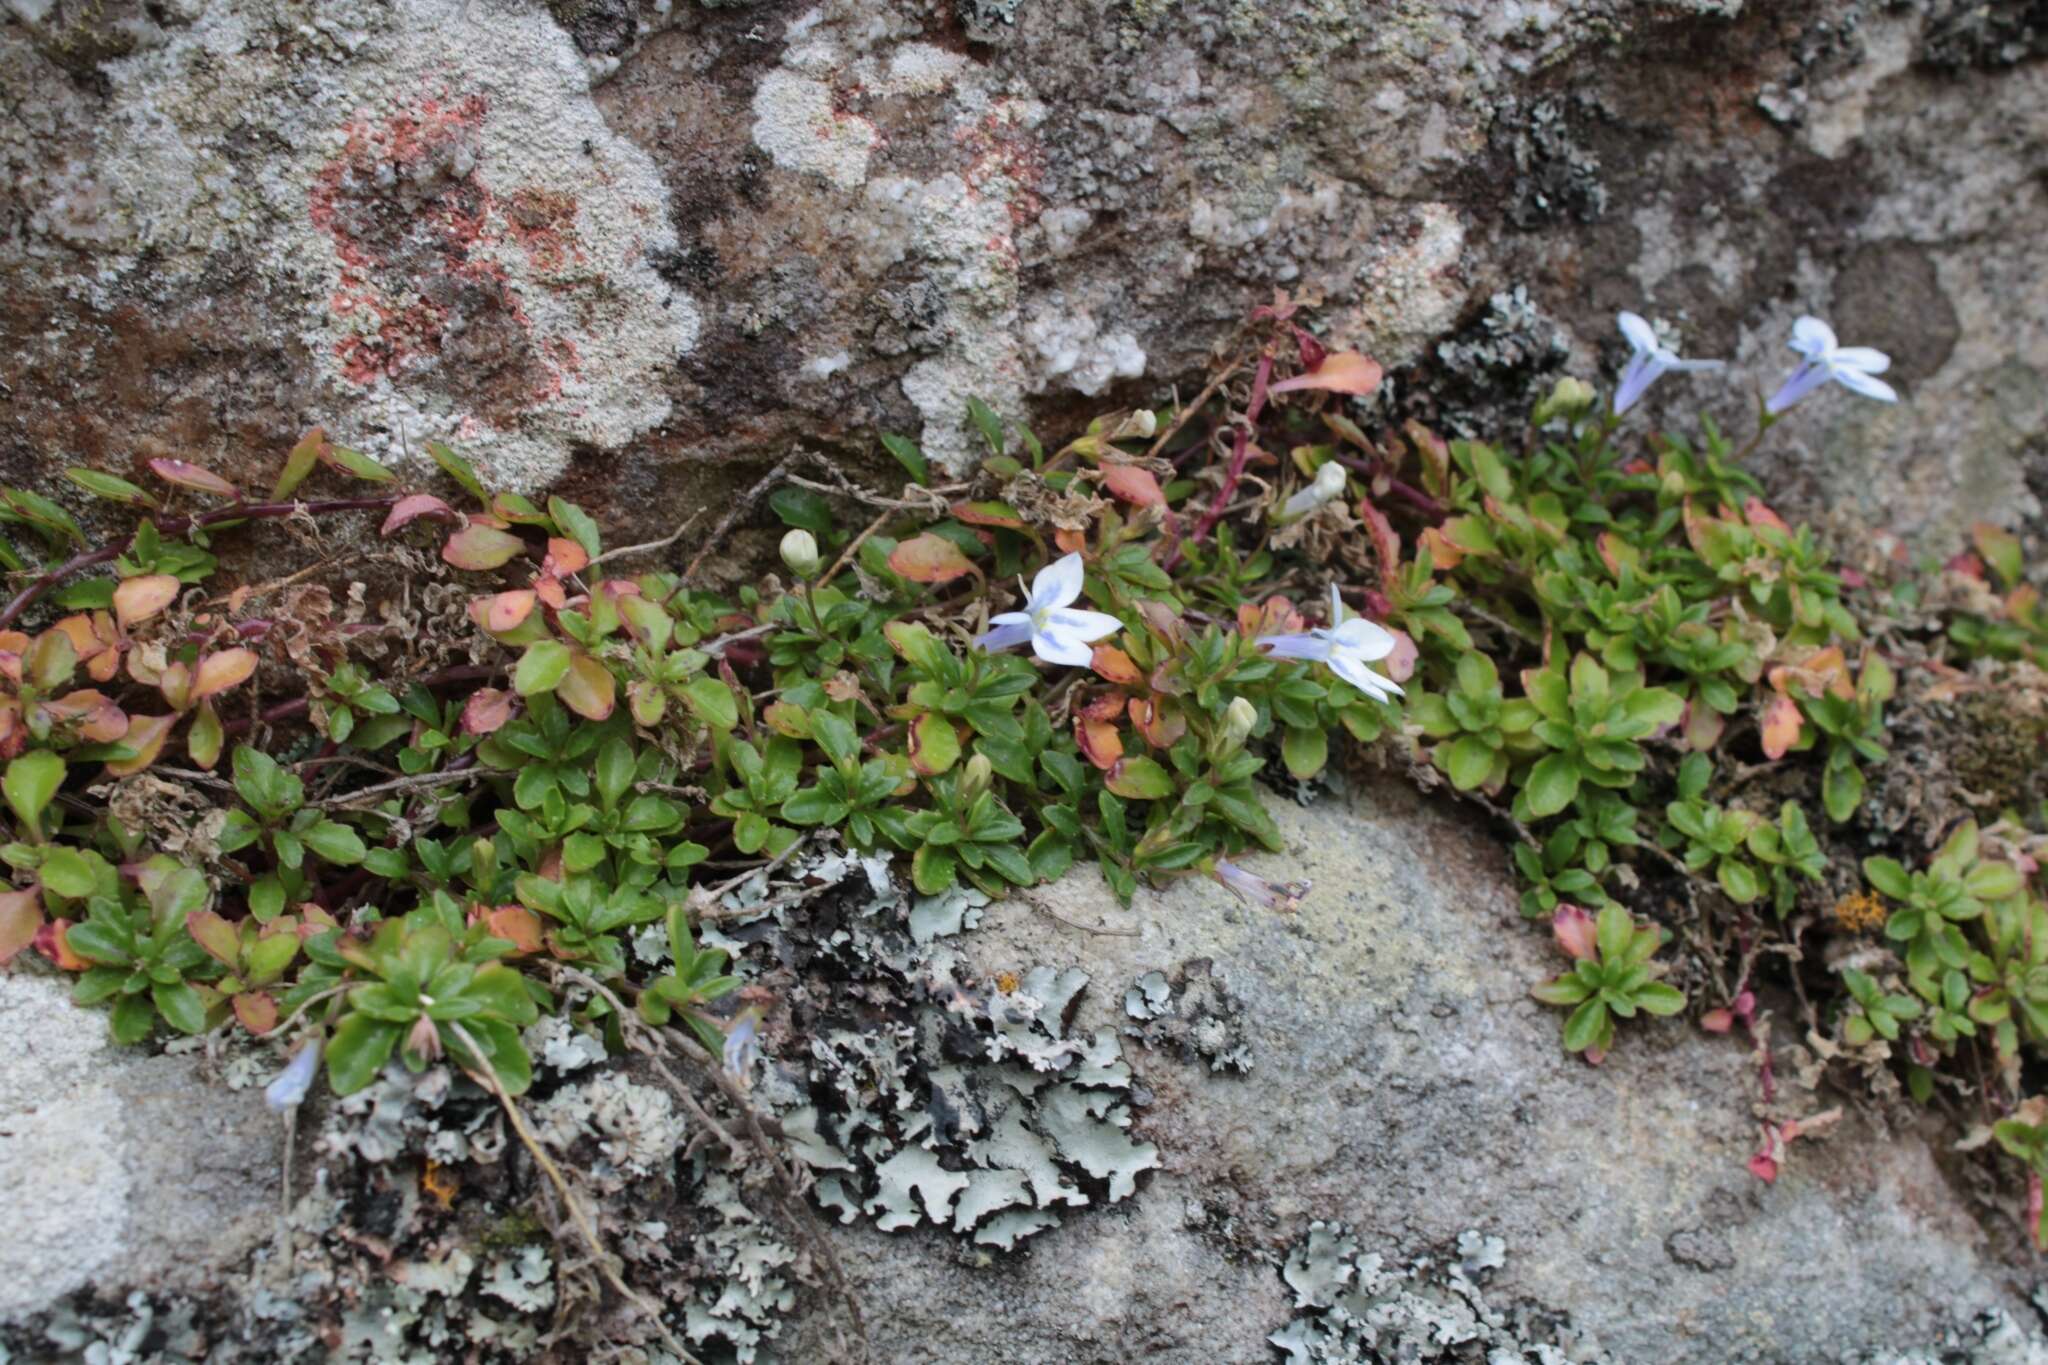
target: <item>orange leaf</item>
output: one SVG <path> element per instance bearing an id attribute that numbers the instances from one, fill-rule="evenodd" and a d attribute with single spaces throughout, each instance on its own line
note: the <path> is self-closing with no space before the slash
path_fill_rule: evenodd
<path id="1" fill-rule="evenodd" d="M 495 907 L 483 915 L 491 936 L 515 943 L 517 953 L 538 953 L 543 946 L 542 925 L 539 919 L 533 912 L 518 904 L 508 904 Z"/>
<path id="2" fill-rule="evenodd" d="M 493 634 L 511 631 L 524 623 L 533 610 L 536 602 L 536 594 L 531 588 L 502 592 L 488 597 L 476 599 L 472 608 L 472 614 L 482 628 Z"/>
<path id="3" fill-rule="evenodd" d="M 246 648 L 233 648 L 204 656 L 200 661 L 193 689 L 193 698 L 202 700 L 239 685 L 253 675 L 258 663 L 257 654 Z"/>
<path id="4" fill-rule="evenodd" d="M 206 952 L 232 972 L 238 967 L 241 952 L 239 936 L 233 923 L 213 911 L 201 909 L 192 911 L 187 916 L 186 927 L 193 940 Z"/>
<path id="5" fill-rule="evenodd" d="M 491 688 L 483 688 L 471 694 L 464 707 L 462 725 L 464 732 L 474 735 L 484 735 L 492 733 L 510 720 L 514 712 L 514 694 L 507 690 Z"/>
<path id="6" fill-rule="evenodd" d="M 20 952 L 33 943 L 44 922 L 40 893 L 34 890 L 21 890 L 0 893 L 0 966 L 5 966 Z"/>
<path id="7" fill-rule="evenodd" d="M 66 933 L 73 922 L 65 919 L 45 921 L 35 935 L 34 948 L 62 970 L 81 972 L 93 966 L 91 961 L 80 956 L 69 948 Z"/>
<path id="8" fill-rule="evenodd" d="M 150 468 L 162 479 L 175 485 L 232 499 L 239 499 L 242 495 L 234 485 L 210 471 L 182 460 L 158 457 L 149 461 Z"/>
<path id="9" fill-rule="evenodd" d="M 1139 466 L 1120 464 L 1105 464 L 1102 469 L 1102 485 L 1114 496 L 1126 502 L 1142 506 L 1164 506 L 1166 501 L 1163 491 L 1150 471 Z"/>
<path id="10" fill-rule="evenodd" d="M 124 580 L 114 589 L 113 602 L 117 620 L 124 629 L 145 621 L 161 612 L 176 598 L 181 583 L 174 575 L 154 574 Z"/>
<path id="11" fill-rule="evenodd" d="M 1126 652 L 1108 644 L 1095 644 L 1090 667 L 1100 676 L 1113 683 L 1135 686 L 1143 683 L 1144 674 Z"/>
<path id="12" fill-rule="evenodd" d="M 456 519 L 456 513 L 445 501 L 431 494 L 417 493 L 400 498 L 392 508 L 381 528 L 380 534 L 388 537 L 412 522 L 423 517 L 431 517 L 437 520 L 452 521 Z"/>
<path id="13" fill-rule="evenodd" d="M 567 606 L 568 598 L 559 579 L 551 576 L 542 576 L 534 580 L 533 593 L 548 606 L 558 611 Z"/>
<path id="14" fill-rule="evenodd" d="M 601 721 L 609 717 L 615 706 L 615 680 L 604 664 L 589 655 L 580 653 L 572 657 L 567 675 L 557 684 L 555 695 L 566 705 L 587 719 Z"/>
<path id="15" fill-rule="evenodd" d="M 1328 354 L 1317 369 L 1291 378 L 1271 386 L 1269 392 L 1276 394 L 1301 390 L 1321 390 L 1362 396 L 1376 389 L 1382 377 L 1382 367 L 1374 360 L 1355 352 L 1343 351 Z"/>
<path id="16" fill-rule="evenodd" d="M 888 563 L 893 571 L 911 581 L 928 584 L 944 583 L 976 571 L 972 561 L 951 541 L 929 531 L 901 543 L 889 554 Z"/>
<path id="17" fill-rule="evenodd" d="M 1122 758 L 1124 750 L 1119 730 L 1115 724 L 1106 720 L 1095 720 L 1082 716 L 1076 716 L 1075 724 L 1077 742 L 1087 760 L 1100 770 L 1107 771 Z"/>
<path id="18" fill-rule="evenodd" d="M 237 1018 L 250 1033 L 257 1035 L 267 1034 L 278 1023 L 279 1009 L 274 998 L 268 992 L 240 992 L 232 997 L 232 1008 Z"/>
<path id="19" fill-rule="evenodd" d="M 1791 528 L 1771 509 L 1759 499 L 1752 496 L 1746 501 L 1744 511 L 1745 519 L 1753 529 L 1767 526 L 1790 535 Z"/>
<path id="20" fill-rule="evenodd" d="M 1131 720 L 1139 733 L 1151 747 L 1161 750 L 1169 749 L 1186 734 L 1186 719 L 1178 703 L 1167 697 L 1132 698 L 1128 708 Z"/>
<path id="21" fill-rule="evenodd" d="M 1064 553 L 1085 552 L 1087 545 L 1086 532 L 1078 529 L 1057 528 L 1054 533 L 1055 546 Z"/>
<path id="22" fill-rule="evenodd" d="M 136 758 L 108 761 L 106 770 L 110 776 L 125 777 L 142 771 L 151 765 L 161 753 L 170 731 L 177 719 L 176 715 L 133 717 L 122 741 L 136 752 Z"/>
<path id="23" fill-rule="evenodd" d="M 502 566 L 525 549 L 524 543 L 517 535 L 473 522 L 451 535 L 442 548 L 442 559 L 456 568 L 474 571 L 488 571 Z"/>
<path id="24" fill-rule="evenodd" d="M 588 566 L 590 559 L 588 552 L 576 541 L 552 536 L 548 541 L 542 568 L 543 575 L 557 577 L 578 573 Z"/>
<path id="25" fill-rule="evenodd" d="M 116 703 L 98 691 L 89 689 L 75 691 L 44 705 L 44 710 L 62 717 L 81 719 L 80 735 L 92 743 L 107 743 L 120 739 L 126 734 L 129 723 L 126 714 Z"/>
<path id="26" fill-rule="evenodd" d="M 1768 758 L 1775 761 L 1783 756 L 1800 735 L 1803 720 L 1797 704 L 1785 695 L 1775 697 L 1766 709 L 1761 728 L 1762 748 Z"/>
<path id="27" fill-rule="evenodd" d="M 1000 501 L 989 500 L 977 502 L 962 502 L 954 504 L 951 509 L 952 515 L 964 524 L 1023 530 L 1025 526 L 1020 514 L 1008 504 Z"/>

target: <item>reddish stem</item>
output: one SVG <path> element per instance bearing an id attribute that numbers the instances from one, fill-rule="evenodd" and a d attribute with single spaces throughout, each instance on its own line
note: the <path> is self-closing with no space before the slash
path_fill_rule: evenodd
<path id="1" fill-rule="evenodd" d="M 1198 545 L 1206 538 L 1223 515 L 1241 480 L 1249 459 L 1252 433 L 1265 405 L 1273 360 L 1269 353 L 1260 357 L 1247 407 L 1235 433 L 1232 457 L 1224 481 L 1198 525 L 1188 543 Z M 1165 566 L 1169 571 L 1177 565 L 1181 557 L 1179 546 Z"/>
<path id="2" fill-rule="evenodd" d="M 318 502 L 290 502 L 232 506 L 207 513 L 168 519 L 159 528 L 160 535 L 180 536 L 192 530 L 236 521 L 284 518 L 302 510 L 311 515 L 349 511 L 387 509 L 397 502 L 397 495 L 383 497 L 329 500 Z M 133 533 L 117 545 L 81 553 L 41 575 L 18 593 L 0 612 L 0 629 L 11 627 L 38 598 L 75 572 L 114 560 L 133 544 Z"/>

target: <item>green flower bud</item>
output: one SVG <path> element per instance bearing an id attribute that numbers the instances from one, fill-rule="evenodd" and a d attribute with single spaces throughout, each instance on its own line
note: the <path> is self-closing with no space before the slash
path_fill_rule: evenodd
<path id="1" fill-rule="evenodd" d="M 1256 724 L 1258 715 L 1256 706 L 1244 697 L 1240 696 L 1233 699 L 1225 713 L 1223 725 L 1217 741 L 1219 757 L 1234 753 L 1242 748 Z"/>
<path id="2" fill-rule="evenodd" d="M 990 788 L 993 774 L 991 762 L 986 755 L 977 752 L 969 758 L 963 766 L 959 789 L 961 802 L 965 804 L 972 801 Z"/>
<path id="3" fill-rule="evenodd" d="M 1548 397 L 1538 404 L 1533 414 L 1533 421 L 1539 426 L 1558 416 L 1574 417 L 1591 407 L 1596 400 L 1597 395 L 1591 386 L 1574 377 L 1566 376 L 1559 380 Z"/>

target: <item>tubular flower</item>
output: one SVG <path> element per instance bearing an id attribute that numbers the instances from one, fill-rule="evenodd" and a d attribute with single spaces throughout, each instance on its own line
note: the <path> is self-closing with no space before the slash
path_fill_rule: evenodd
<path id="1" fill-rule="evenodd" d="M 1383 701 L 1402 694 L 1403 688 L 1366 665 L 1389 656 L 1398 644 L 1393 634 L 1360 616 L 1346 621 L 1337 588 L 1332 584 L 1330 626 L 1301 633 L 1261 636 L 1255 642 L 1273 658 L 1307 660 L 1325 663 L 1339 678 L 1374 699 Z"/>
<path id="2" fill-rule="evenodd" d="M 1081 596 L 1085 571 L 1079 553 L 1070 553 L 1036 574 L 1022 610 L 992 616 L 990 630 L 977 638 L 976 645 L 987 650 L 1001 650 L 1029 640 L 1036 657 L 1047 662 L 1071 666 L 1087 666 L 1093 657 L 1092 642 L 1122 630 L 1122 622 L 1113 615 L 1070 606 Z"/>
<path id="3" fill-rule="evenodd" d="M 1861 395 L 1884 402 L 1896 402 L 1898 395 L 1890 385 L 1874 377 L 1886 371 L 1891 363 L 1889 355 L 1869 347 L 1841 347 L 1832 329 L 1823 320 L 1805 315 L 1796 320 L 1789 346 L 1804 359 L 1766 404 L 1767 413 L 1774 416 L 1786 411 L 1824 383 L 1832 381 Z"/>
<path id="4" fill-rule="evenodd" d="M 1614 411 L 1617 417 L 1634 405 L 1657 378 L 1669 371 L 1690 372 L 1717 370 L 1725 363 L 1718 360 L 1687 360 L 1661 344 L 1649 323 L 1635 312 L 1623 311 L 1617 315 L 1620 329 L 1634 351 L 1624 371 L 1614 399 Z"/>
<path id="5" fill-rule="evenodd" d="M 289 1064 L 265 1089 L 265 1102 L 273 1112 L 283 1112 L 296 1107 L 305 1099 L 317 1074 L 322 1048 L 321 1041 L 317 1038 L 303 1045 Z"/>
<path id="6" fill-rule="evenodd" d="M 722 1062 L 725 1070 L 734 1082 L 743 1089 L 750 1087 L 752 1068 L 758 1057 L 758 1027 L 764 1014 L 759 1006 L 750 1006 L 735 1017 L 724 1041 L 722 1052 Z"/>
<path id="7" fill-rule="evenodd" d="M 1211 876 L 1245 903 L 1259 906 L 1265 909 L 1291 913 L 1296 911 L 1311 889 L 1311 883 L 1305 880 L 1289 883 L 1273 883 L 1221 857 L 1214 861 Z"/>

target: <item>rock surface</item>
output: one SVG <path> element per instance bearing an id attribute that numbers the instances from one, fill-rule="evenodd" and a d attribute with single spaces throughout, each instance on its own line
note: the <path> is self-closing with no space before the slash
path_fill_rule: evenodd
<path id="1" fill-rule="evenodd" d="M 2035 1272 L 2009 1254 L 2011 1227 L 1981 1227 L 1943 1167 L 1944 1151 L 1899 1112 L 1852 1112 L 1828 1137 L 1799 1143 L 1774 1185 L 1753 1177 L 1755 1070 L 1745 1047 L 1676 1021 L 1638 1021 L 1597 1071 L 1561 1051 L 1557 1015 L 1527 997 L 1565 959 L 1520 920 L 1499 849 L 1466 821 L 1388 784 L 1355 803 L 1275 804 L 1289 851 L 1245 862 L 1268 877 L 1308 877 L 1316 887 L 1295 917 L 1241 907 L 1215 883 L 1191 879 L 1120 910 L 1093 871 L 1081 868 L 1036 897 L 994 905 L 960 944 L 967 962 L 989 975 L 1040 962 L 1091 974 L 1070 1028 L 1135 1028 L 1125 991 L 1149 972 L 1218 976 L 1241 1010 L 1224 1021 L 1250 1044 L 1249 1073 L 1126 1043 L 1139 1088 L 1152 1094 L 1132 1133 L 1159 1146 L 1161 1165 L 1130 1206 L 1080 1217 L 990 1265 L 941 1234 L 838 1233 L 883 1360 L 1267 1362 L 1276 1356 L 1265 1341 L 1298 1311 L 1277 1267 L 1314 1220 L 1347 1223 L 1366 1249 L 1396 1263 L 1454 1247 L 1467 1231 L 1504 1242 L 1504 1263 L 1486 1283 L 1487 1302 L 1562 1318 L 1573 1359 L 1718 1362 L 1898 1358 L 1997 1308 L 2028 1322 Z M 1806 1096 L 1815 1111 L 1841 1099 Z"/>
<path id="2" fill-rule="evenodd" d="M 86 1286 L 115 1290 L 144 1286 L 188 1293 L 217 1290 L 224 1274 L 271 1230 L 279 1204 L 277 1190 L 282 1124 L 265 1110 L 258 1090 L 232 1091 L 191 1057 L 148 1054 L 112 1043 L 103 1012 L 74 1008 L 66 984 L 17 970 L 0 983 L 0 1143 L 0 1322 L 41 1310 Z"/>
<path id="3" fill-rule="evenodd" d="M 1532 374 L 1564 361 L 1613 373 L 1613 310 L 1630 306 L 1674 326 L 1689 353 L 1732 358 L 1736 383 L 1666 381 L 1653 416 L 1709 406 L 1740 434 L 1752 388 L 1775 385 L 1792 316 L 1830 316 L 1847 342 L 1889 349 L 1907 403 L 1893 410 L 1828 393 L 1773 438 L 1777 488 L 1801 511 L 1842 506 L 1947 553 L 1968 520 L 2036 517 L 2048 478 L 2048 251 L 2039 168 L 2048 131 L 2040 6 L 2021 0 L 1284 0 L 866 0 L 708 5 L 684 0 L 175 0 L 16 0 L 0 19 L 0 157 L 12 192 L 0 220 L 0 472 L 32 480 L 73 459 L 125 473 L 160 452 L 262 476 L 307 424 L 404 463 L 435 437 L 463 443 L 506 485 L 561 484 L 624 530 L 664 528 L 740 480 L 730 461 L 806 441 L 864 451 L 878 428 L 915 433 L 944 461 L 968 458 L 961 406 L 971 393 L 1060 430 L 1085 411 L 1197 377 L 1249 308 L 1279 287 L 1314 301 L 1332 341 L 1421 366 L 1389 395 L 1445 418 L 1517 408 Z"/>

